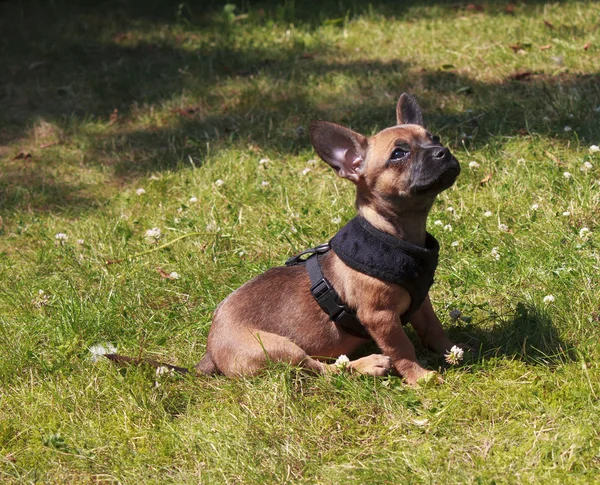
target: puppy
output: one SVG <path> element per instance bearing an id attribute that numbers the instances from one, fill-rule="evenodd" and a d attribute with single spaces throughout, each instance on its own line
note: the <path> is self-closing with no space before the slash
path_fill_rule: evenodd
<path id="1" fill-rule="evenodd" d="M 433 310 L 428 294 L 437 261 L 437 241 L 426 232 L 426 219 L 436 196 L 453 184 L 460 172 L 459 164 L 449 150 L 441 145 L 439 139 L 424 128 L 421 110 L 414 98 L 405 93 L 399 99 L 396 110 L 397 124 L 368 138 L 346 128 L 329 122 L 315 121 L 310 125 L 310 140 L 317 153 L 338 175 L 351 181 L 356 187 L 357 216 L 334 237 L 330 244 L 311 251 L 312 264 L 299 257 L 291 259 L 288 266 L 273 268 L 250 281 L 228 296 L 216 309 L 208 338 L 206 354 L 196 367 L 199 374 L 252 375 L 261 371 L 268 362 L 283 362 L 321 373 L 331 372 L 338 369 L 325 361 L 352 353 L 371 338 L 383 352 L 348 362 L 349 368 L 363 374 L 381 376 L 395 370 L 411 386 L 423 377 L 427 380 L 435 374 L 419 366 L 414 348 L 402 327 L 410 322 L 423 344 L 442 355 L 454 347 Z M 308 270 L 311 264 L 327 294 L 322 300 L 318 284 Z"/>

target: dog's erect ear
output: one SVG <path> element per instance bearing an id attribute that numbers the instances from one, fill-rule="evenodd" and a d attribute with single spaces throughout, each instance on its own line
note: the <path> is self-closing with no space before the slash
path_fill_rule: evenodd
<path id="1" fill-rule="evenodd" d="M 414 124 L 423 126 L 422 112 L 417 102 L 414 97 L 404 92 L 400 97 L 396 108 L 397 122 L 398 125 L 407 124 Z"/>
<path id="2" fill-rule="evenodd" d="M 311 142 L 318 155 L 334 169 L 339 176 L 346 178 L 354 182 L 358 182 L 363 172 L 368 142 L 366 137 L 344 127 L 333 123 L 322 121 L 313 121 L 310 126 L 310 136 Z"/>

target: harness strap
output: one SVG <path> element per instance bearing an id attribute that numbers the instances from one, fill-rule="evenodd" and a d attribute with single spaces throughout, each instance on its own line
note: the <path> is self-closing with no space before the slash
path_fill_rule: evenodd
<path id="1" fill-rule="evenodd" d="M 308 249 L 290 258 L 285 262 L 286 266 L 292 266 L 305 263 L 311 284 L 311 293 L 323 311 L 328 314 L 331 320 L 349 334 L 360 338 L 371 339 L 370 335 L 352 310 L 342 302 L 340 297 L 331 284 L 324 276 L 321 269 L 319 261 L 319 256 L 331 250 L 329 244 L 324 244 L 313 248 Z"/>

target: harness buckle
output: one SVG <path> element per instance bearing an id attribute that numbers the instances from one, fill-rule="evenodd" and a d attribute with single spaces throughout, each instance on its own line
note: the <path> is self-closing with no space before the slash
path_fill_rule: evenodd
<path id="1" fill-rule="evenodd" d="M 307 249 L 298 254 L 291 257 L 285 262 L 285 266 L 294 266 L 305 262 L 309 258 L 314 255 L 324 254 L 330 250 L 330 247 L 329 243 L 325 243 L 312 248 Z"/>

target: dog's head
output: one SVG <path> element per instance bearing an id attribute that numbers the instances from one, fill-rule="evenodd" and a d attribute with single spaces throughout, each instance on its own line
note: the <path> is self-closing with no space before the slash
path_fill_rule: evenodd
<path id="1" fill-rule="evenodd" d="M 421 110 L 414 98 L 405 93 L 400 96 L 396 109 L 397 126 L 388 128 L 368 138 L 342 126 L 322 121 L 312 122 L 310 128 L 311 142 L 319 156 L 333 168 L 339 175 L 356 183 L 360 201 L 377 199 L 398 206 L 415 203 L 420 199 L 432 201 L 435 196 L 452 185 L 461 171 L 459 163 L 447 148 L 442 145 L 438 137 L 432 134 L 424 128 Z"/>

